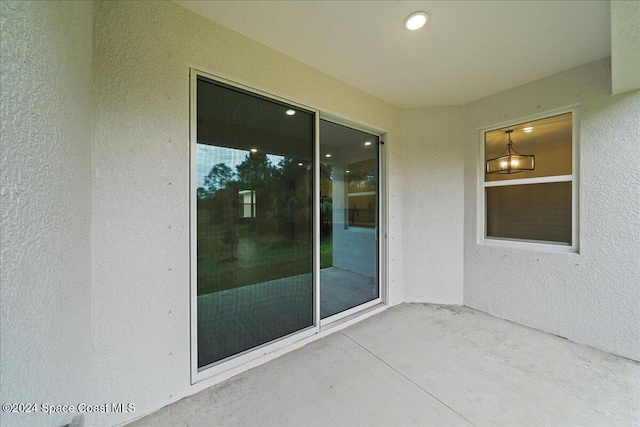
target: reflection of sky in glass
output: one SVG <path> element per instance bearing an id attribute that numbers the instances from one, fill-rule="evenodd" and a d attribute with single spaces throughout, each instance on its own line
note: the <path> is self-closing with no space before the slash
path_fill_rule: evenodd
<path id="1" fill-rule="evenodd" d="M 244 161 L 249 154 L 249 151 L 217 146 L 202 144 L 197 144 L 197 150 L 196 157 L 197 161 L 196 174 L 196 188 L 204 186 L 204 179 L 209 173 L 215 164 L 223 163 L 236 172 L 236 167 Z M 267 154 L 268 159 L 272 165 L 276 166 L 285 157 L 275 155 Z"/>

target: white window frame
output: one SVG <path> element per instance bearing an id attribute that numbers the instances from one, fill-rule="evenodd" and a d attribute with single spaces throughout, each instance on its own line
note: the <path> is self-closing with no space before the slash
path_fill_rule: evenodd
<path id="1" fill-rule="evenodd" d="M 579 152 L 578 143 L 579 137 L 578 132 L 579 128 L 578 109 L 577 105 L 566 107 L 516 119 L 479 129 L 479 142 L 478 185 L 477 196 L 478 204 L 477 227 L 477 241 L 479 245 L 547 251 L 552 252 L 562 252 L 579 253 Z M 572 174 L 496 181 L 485 181 L 486 164 L 485 139 L 485 134 L 490 131 L 567 113 L 572 113 Z M 491 237 L 487 237 L 486 192 L 486 188 L 505 186 L 548 183 L 558 183 L 561 182 L 572 182 L 572 241 L 570 245 L 545 241 L 539 241 Z"/>

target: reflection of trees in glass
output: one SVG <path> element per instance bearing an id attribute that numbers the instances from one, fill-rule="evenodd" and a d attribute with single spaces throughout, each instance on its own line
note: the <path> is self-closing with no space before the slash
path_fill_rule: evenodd
<path id="1" fill-rule="evenodd" d="M 274 164 L 274 156 L 251 152 L 236 168 L 230 163 L 219 163 L 213 165 L 197 190 L 198 264 L 198 295 L 280 278 L 309 273 L 312 267 L 312 184 L 312 169 L 309 160 L 277 156 L 281 160 Z M 251 194 L 255 209 L 250 215 L 245 212 L 246 194 Z M 323 260 L 331 265 L 330 249 L 328 258 L 325 251 Z M 330 178 L 330 169 L 323 168 L 323 176 Z"/>
<path id="2" fill-rule="evenodd" d="M 370 170 L 365 171 L 363 170 L 350 173 L 348 178 L 349 190 L 350 193 L 375 191 L 375 187 L 376 175 L 374 171 Z"/>
<path id="3" fill-rule="evenodd" d="M 271 195 L 274 191 L 273 184 L 277 174 L 277 170 L 270 162 L 265 153 L 251 153 L 243 162 L 236 167 L 239 185 L 241 190 L 252 190 L 255 195 L 255 217 L 249 220 L 251 223 L 251 229 L 256 231 L 257 235 L 263 235 L 270 234 L 268 216 Z"/>
<path id="4" fill-rule="evenodd" d="M 320 168 L 320 178 L 321 182 L 330 182 L 332 179 L 332 172 L 333 174 L 332 166 L 331 164 L 327 164 L 321 163 Z"/>
<path id="5" fill-rule="evenodd" d="M 275 167 L 264 153 L 251 153 L 244 161 L 237 166 L 235 172 L 228 166 L 223 163 L 215 164 L 204 180 L 204 186 L 197 189 L 198 209 L 209 209 L 212 222 L 219 224 L 223 223 L 228 227 L 235 227 L 239 226 L 240 209 L 238 195 L 241 190 L 252 190 L 255 195 L 255 218 L 246 218 L 247 222 L 251 222 L 250 227 L 258 236 L 280 236 L 294 241 L 298 236 L 305 242 L 310 239 L 311 219 L 310 203 L 311 187 L 309 167 L 300 167 L 298 161 L 291 158 L 284 158 Z M 235 219 L 233 223 L 228 220 L 231 214 Z"/>
<path id="6" fill-rule="evenodd" d="M 328 164 L 320 164 L 320 186 L 321 190 L 320 211 L 320 227 L 321 237 L 327 237 L 331 236 L 332 230 L 333 215 L 332 198 L 332 165 Z"/>
<path id="7" fill-rule="evenodd" d="M 348 175 L 348 189 L 349 193 L 366 192 L 371 192 L 376 190 L 377 171 L 376 170 L 374 159 L 370 159 L 348 165 L 349 174 Z"/>
<path id="8" fill-rule="evenodd" d="M 311 217 L 310 204 L 311 186 L 309 170 L 307 167 L 301 167 L 294 159 L 285 157 L 278 165 L 273 181 L 274 190 L 270 196 L 271 201 L 270 210 L 267 216 L 271 226 L 276 228 L 272 232 L 289 239 L 304 242 L 309 241 L 310 237 L 311 225 L 310 221 Z"/>
<path id="9" fill-rule="evenodd" d="M 213 197 L 212 211 L 209 219 L 213 222 L 224 225 L 223 244 L 219 258 L 223 261 L 233 261 L 237 260 L 236 251 L 236 247 L 239 241 L 238 230 L 239 218 L 237 194 L 239 190 L 238 184 L 235 180 L 226 183 L 224 188 L 218 189 Z M 230 254 L 227 258 L 223 258 L 226 254 Z"/>
<path id="10" fill-rule="evenodd" d="M 200 188 L 197 188 L 197 195 L 198 201 L 205 199 L 208 197 L 208 193 L 206 189 L 202 187 L 198 187 Z"/>
<path id="11" fill-rule="evenodd" d="M 276 174 L 276 168 L 272 165 L 267 157 L 265 153 L 251 153 L 243 162 L 236 167 L 238 178 L 242 185 L 249 189 L 257 190 L 257 188 L 263 185 L 267 185 L 272 181 Z"/>
<path id="12" fill-rule="evenodd" d="M 322 199 L 320 205 L 321 227 L 321 237 L 326 237 L 331 236 L 333 210 L 332 203 L 332 199 Z"/>
<path id="13" fill-rule="evenodd" d="M 223 163 L 219 163 L 214 165 L 209 173 L 204 180 L 205 189 L 208 195 L 213 195 L 216 191 L 225 187 L 227 183 L 231 182 L 235 178 L 235 174 L 231 168 Z"/>

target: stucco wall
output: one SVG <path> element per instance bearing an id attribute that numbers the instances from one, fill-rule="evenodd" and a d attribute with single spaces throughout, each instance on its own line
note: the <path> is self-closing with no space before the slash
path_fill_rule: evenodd
<path id="1" fill-rule="evenodd" d="M 215 378 L 190 386 L 189 290 L 189 64 L 207 71 L 389 132 L 390 190 L 392 224 L 390 232 L 391 251 L 400 255 L 402 237 L 397 132 L 400 110 L 314 69 L 223 27 L 170 2 L 102 2 L 95 5 L 94 111 L 93 172 L 93 265 L 95 373 L 95 394 L 98 401 L 128 401 L 136 403 L 136 414 L 104 414 L 97 419 L 98 424 L 111 424 L 142 415 L 212 384 Z M 403 302 L 401 283 L 402 269 L 393 265 L 390 272 L 392 284 L 391 303 Z"/>
<path id="2" fill-rule="evenodd" d="M 640 91 L 610 97 L 610 64 L 608 59 L 602 59 L 469 104 L 465 109 L 465 225 L 464 262 L 464 303 L 471 307 L 582 343 L 640 361 L 640 196 Z M 477 245 L 477 193 L 479 152 L 478 141 L 480 128 L 579 103 L 580 213 L 580 253 L 551 253 L 541 251 Z"/>
<path id="3" fill-rule="evenodd" d="M 1 403 L 71 404 L 91 401 L 91 367 L 92 353 L 90 259 L 91 169 L 91 84 L 92 2 L 6 2 L 0 2 L 1 25 L 1 83 L 0 132 L 2 145 L 0 194 L 1 208 L 1 304 L 0 357 L 1 365 Z M 0 413 L 1 425 L 60 425 L 71 420 L 71 415 L 15 414 Z"/>
<path id="4" fill-rule="evenodd" d="M 610 0 L 611 29 L 612 93 L 616 95 L 629 91 L 640 89 L 640 2 L 631 0 Z"/>
<path id="5" fill-rule="evenodd" d="M 409 108 L 403 112 L 403 154 L 402 158 L 404 186 L 403 191 L 403 222 L 405 239 L 403 249 L 403 259 L 406 300 L 412 302 L 426 302 L 462 305 L 463 277 L 463 226 L 464 202 L 463 177 L 464 173 L 462 136 L 464 123 L 463 107 Z"/>

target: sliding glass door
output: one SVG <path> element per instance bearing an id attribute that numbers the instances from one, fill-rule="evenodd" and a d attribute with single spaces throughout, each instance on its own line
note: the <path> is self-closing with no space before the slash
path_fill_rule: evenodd
<path id="1" fill-rule="evenodd" d="M 320 120 L 320 194 L 321 230 L 320 311 L 322 319 L 330 319 L 350 313 L 352 309 L 377 300 L 380 296 L 378 279 L 379 181 L 379 136 L 326 120 Z"/>
<path id="2" fill-rule="evenodd" d="M 197 80 L 197 118 L 196 177 L 197 268 L 197 313 L 198 369 L 313 325 L 313 223 L 312 206 L 313 182 L 314 114 L 289 105 L 259 96 L 200 76 Z"/>
<path id="3" fill-rule="evenodd" d="M 378 233 L 380 221 L 379 182 L 379 135 L 319 118 L 317 111 L 193 70 L 191 80 L 191 279 L 192 378 L 194 382 L 275 349 L 320 331 L 321 327 L 380 302 Z"/>

